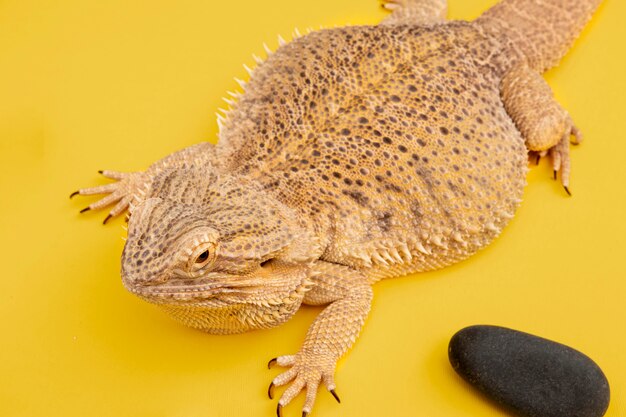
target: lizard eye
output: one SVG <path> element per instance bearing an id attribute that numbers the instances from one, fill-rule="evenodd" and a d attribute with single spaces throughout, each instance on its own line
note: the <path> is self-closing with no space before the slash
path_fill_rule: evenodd
<path id="1" fill-rule="evenodd" d="M 205 262 L 208 258 L 209 256 L 209 252 L 210 251 L 206 250 L 203 252 L 196 258 L 195 263 L 197 264 L 201 264 Z"/>
<path id="2" fill-rule="evenodd" d="M 196 271 L 204 267 L 215 260 L 215 243 L 203 243 L 196 248 L 193 252 L 189 258 L 188 265 L 188 270 L 192 271 Z"/>

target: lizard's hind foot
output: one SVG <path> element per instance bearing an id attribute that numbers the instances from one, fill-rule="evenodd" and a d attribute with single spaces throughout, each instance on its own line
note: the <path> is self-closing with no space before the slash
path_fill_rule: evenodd
<path id="1" fill-rule="evenodd" d="M 582 139 L 582 134 L 569 119 L 565 132 L 557 145 L 550 148 L 548 152 L 551 157 L 555 181 L 557 179 L 557 175 L 560 171 L 561 178 L 561 182 L 566 192 L 571 195 L 569 188 L 569 180 L 571 168 L 570 158 L 570 138 L 572 138 L 571 143 L 577 145 L 581 143 Z"/>
<path id="2" fill-rule="evenodd" d="M 116 180 L 116 182 L 100 186 L 79 189 L 71 194 L 70 198 L 79 195 L 85 196 L 107 194 L 107 195 L 99 200 L 92 203 L 81 211 L 81 213 L 93 210 L 98 210 L 116 203 L 102 223 L 106 224 L 108 220 L 125 212 L 129 208 L 130 204 L 136 204 L 142 199 L 148 186 L 147 175 L 142 172 L 132 172 L 128 173 L 104 170 L 98 172 L 108 178 Z"/>
<path id="3" fill-rule="evenodd" d="M 561 182 L 569 195 L 570 160 L 569 153 L 570 138 L 575 137 L 572 143 L 577 144 L 581 142 L 583 136 L 575 126 L 568 112 L 563 109 L 555 99 L 550 88 L 544 79 L 537 73 L 527 67 L 512 68 L 503 78 L 501 84 L 501 97 L 507 112 L 514 122 L 525 141 L 526 146 L 537 163 L 541 157 L 549 154 L 552 160 L 555 177 L 561 172 Z"/>
<path id="4" fill-rule="evenodd" d="M 415 25 L 426 24 L 432 24 L 444 21 L 446 16 L 447 8 L 447 0 L 382 0 L 382 7 L 393 12 L 390 16 L 380 23 L 384 25 L 411 24 Z"/>
<path id="5" fill-rule="evenodd" d="M 577 145 L 582 142 L 582 133 L 569 121 L 567 127 L 561 137 L 560 141 L 554 146 L 542 151 L 529 150 L 529 159 L 532 164 L 539 165 L 540 160 L 546 156 L 550 156 L 555 181 L 560 171 L 561 178 L 561 182 L 567 194 L 571 196 L 569 188 L 569 179 L 571 170 L 570 153 L 570 144 Z"/>

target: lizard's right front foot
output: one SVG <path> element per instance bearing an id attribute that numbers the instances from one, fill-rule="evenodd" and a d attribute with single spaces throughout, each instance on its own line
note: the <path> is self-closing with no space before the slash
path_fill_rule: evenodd
<path id="1" fill-rule="evenodd" d="M 77 195 L 86 195 L 109 194 L 101 199 L 92 203 L 88 206 L 80 211 L 82 213 L 92 210 L 97 210 L 116 203 L 102 223 L 106 224 L 108 220 L 121 214 L 127 210 L 130 204 L 137 205 L 143 198 L 149 186 L 149 176 L 143 172 L 132 172 L 128 173 L 104 170 L 98 172 L 108 178 L 116 180 L 117 182 L 100 186 L 80 189 L 69 196 L 71 198 Z"/>

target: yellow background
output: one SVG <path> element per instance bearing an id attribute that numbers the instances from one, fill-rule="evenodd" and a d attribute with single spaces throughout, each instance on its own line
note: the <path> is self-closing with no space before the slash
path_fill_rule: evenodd
<path id="1" fill-rule="evenodd" d="M 262 41 L 275 48 L 277 33 L 288 38 L 293 28 L 375 23 L 385 15 L 375 0 L 255 1 L 0 0 L 0 338 L 0 416 L 273 416 L 276 402 L 266 399 L 266 387 L 278 371 L 264 368 L 271 356 L 295 353 L 318 309 L 306 308 L 282 328 L 234 336 L 211 336 L 180 326 L 158 310 L 126 292 L 120 282 L 121 219 L 102 227 L 103 213 L 77 214 L 92 199 L 67 200 L 73 189 L 107 182 L 96 174 L 97 169 L 137 170 L 179 148 L 216 137 L 215 113 L 226 91 L 238 88 L 232 77 L 246 78 L 242 63 L 253 64 L 251 53 L 263 54 Z M 592 356 L 604 370 L 612 385 L 612 403 L 607 416 L 626 416 L 626 226 L 625 222 L 626 184 L 626 70 L 626 3 L 608 0 L 558 69 L 548 72 L 547 79 L 586 136 L 585 144 L 573 150 L 572 199 L 552 180 L 547 162 L 531 171 L 523 205 L 512 223 L 493 245 L 468 261 L 437 272 L 377 284 L 373 311 L 357 344 L 339 364 L 336 380 L 343 403 L 338 406 L 327 392 L 320 391 L 314 416 L 502 416 L 502 412 L 475 394 L 454 374 L 447 362 L 447 342 L 454 332 L 468 324 L 487 323 L 509 326 L 566 343 Z M 451 18 L 474 18 L 495 0 L 450 0 Z M 301 396 L 285 412 L 285 416 L 300 416 Z"/>

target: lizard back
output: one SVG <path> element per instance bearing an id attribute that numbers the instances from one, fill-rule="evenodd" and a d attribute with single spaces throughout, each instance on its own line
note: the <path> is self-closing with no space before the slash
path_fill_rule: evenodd
<path id="1" fill-rule="evenodd" d="M 499 96 L 497 76 L 487 59 L 497 46 L 463 21 L 430 27 L 393 26 L 352 27 L 316 32 L 284 46 L 255 70 L 241 100 L 234 108 L 221 131 L 218 145 L 233 163 L 224 169 L 260 180 L 268 191 L 316 222 L 332 224 L 332 236 L 322 259 L 353 266 L 383 266 L 371 275 L 392 276 L 441 267 L 467 257 L 492 240 L 511 217 L 520 199 L 525 180 L 527 158 L 523 140 L 505 111 Z"/>

